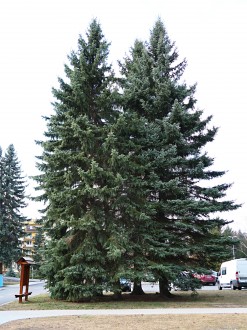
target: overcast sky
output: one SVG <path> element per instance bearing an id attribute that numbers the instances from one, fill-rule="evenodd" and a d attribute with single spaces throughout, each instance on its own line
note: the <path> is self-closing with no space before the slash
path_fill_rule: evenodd
<path id="1" fill-rule="evenodd" d="M 67 56 L 71 51 L 77 49 L 77 41 L 80 33 L 83 37 L 93 17 L 97 18 L 101 24 L 106 39 L 111 42 L 110 59 L 113 65 L 126 54 L 136 38 L 147 41 L 149 33 L 158 17 L 164 22 L 171 40 L 176 42 L 181 60 L 186 57 L 188 65 L 183 78 L 189 83 L 197 83 L 197 106 L 204 111 L 205 115 L 213 115 L 212 125 L 219 127 L 219 131 L 214 141 L 208 147 L 208 152 L 215 160 L 215 169 L 228 171 L 226 175 L 220 179 L 222 183 L 234 183 L 227 196 L 230 199 L 243 204 L 241 209 L 226 214 L 225 218 L 234 220 L 233 228 L 247 232 L 247 177 L 246 173 L 247 163 L 245 144 L 247 140 L 247 86 L 246 82 L 247 74 L 247 0 L 237 0 L 117 0 L 0 0 L 0 145 L 4 151 L 12 142 L 16 150 L 24 175 L 29 176 L 36 174 L 35 157 L 42 152 L 35 144 L 35 140 L 42 139 L 46 127 L 42 116 L 52 113 L 52 99 L 51 88 L 57 86 L 57 76 L 64 76 L 64 64 L 68 63 Z M 29 217 L 38 217 L 38 205 L 31 203 L 23 213 Z M 29 180 L 28 193 L 33 193 L 34 182 Z"/>

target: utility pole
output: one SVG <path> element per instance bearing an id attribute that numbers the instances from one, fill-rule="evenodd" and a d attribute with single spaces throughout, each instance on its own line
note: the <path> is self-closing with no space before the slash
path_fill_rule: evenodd
<path id="1" fill-rule="evenodd" d="M 233 242 L 232 244 L 232 249 L 233 259 L 235 259 L 235 246 Z M 228 236 L 231 237 L 232 240 L 234 240 L 234 238 L 239 238 L 236 236 Z"/>

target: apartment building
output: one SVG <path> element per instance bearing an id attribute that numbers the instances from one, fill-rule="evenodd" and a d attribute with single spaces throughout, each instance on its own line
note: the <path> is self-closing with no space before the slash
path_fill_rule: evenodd
<path id="1" fill-rule="evenodd" d="M 34 253 L 35 245 L 35 240 L 38 230 L 38 229 L 41 225 L 37 223 L 37 221 L 36 219 L 32 219 L 23 223 L 23 229 L 25 233 L 25 235 L 21 240 L 22 255 L 32 257 Z"/>

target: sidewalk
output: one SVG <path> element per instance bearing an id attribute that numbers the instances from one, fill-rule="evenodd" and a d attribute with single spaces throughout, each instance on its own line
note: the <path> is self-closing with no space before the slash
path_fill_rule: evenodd
<path id="1" fill-rule="evenodd" d="M 114 309 L 84 310 L 36 310 L 0 311 L 0 325 L 10 321 L 29 318 L 49 317 L 56 316 L 67 316 L 82 315 L 86 316 L 107 315 L 157 315 L 172 314 L 170 315 L 179 314 L 247 314 L 247 308 L 169 308 L 165 309 Z"/>

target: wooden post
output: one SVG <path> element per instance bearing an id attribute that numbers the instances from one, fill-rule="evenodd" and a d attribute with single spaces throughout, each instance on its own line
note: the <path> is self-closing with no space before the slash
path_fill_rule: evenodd
<path id="1" fill-rule="evenodd" d="M 24 265 L 22 262 L 21 267 L 21 271 L 20 282 L 19 297 L 19 303 L 22 303 L 23 285 L 25 284 L 23 284 L 24 282 Z"/>
<path id="2" fill-rule="evenodd" d="M 0 262 L 0 287 L 4 286 L 3 285 L 3 281 L 2 268 L 2 262 Z"/>
<path id="3" fill-rule="evenodd" d="M 32 294 L 29 291 L 28 293 L 29 285 L 30 266 L 30 265 L 35 263 L 33 261 L 31 258 L 23 257 L 17 261 L 17 264 L 21 266 L 20 286 L 19 294 L 15 295 L 16 298 L 19 298 L 19 303 L 22 303 L 22 297 L 25 297 L 25 301 L 28 301 L 28 295 Z M 23 292 L 23 288 L 25 285 L 25 292 Z"/>
<path id="4" fill-rule="evenodd" d="M 26 265 L 24 265 L 24 284 L 26 288 L 25 293 L 25 301 L 29 300 L 28 299 L 28 295 L 29 283 L 30 269 L 30 265 L 28 264 Z"/>

